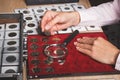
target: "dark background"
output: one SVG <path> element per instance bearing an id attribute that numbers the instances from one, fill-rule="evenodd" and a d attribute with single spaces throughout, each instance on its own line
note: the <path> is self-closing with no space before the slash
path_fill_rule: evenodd
<path id="1" fill-rule="evenodd" d="M 109 2 L 110 1 L 114 1 L 112 0 L 89 0 L 92 6 L 96 6 L 102 3 Z"/>

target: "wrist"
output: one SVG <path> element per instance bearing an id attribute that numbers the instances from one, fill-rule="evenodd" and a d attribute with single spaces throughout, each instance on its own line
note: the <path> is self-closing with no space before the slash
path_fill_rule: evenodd
<path id="1" fill-rule="evenodd" d="M 73 12 L 74 16 L 73 15 L 74 22 L 74 26 L 78 25 L 80 22 L 80 16 L 78 12 L 76 11 Z"/>
<path id="2" fill-rule="evenodd" d="M 116 50 L 115 56 L 114 56 L 113 60 L 113 64 L 116 64 L 117 59 L 120 53 L 120 50 Z"/>

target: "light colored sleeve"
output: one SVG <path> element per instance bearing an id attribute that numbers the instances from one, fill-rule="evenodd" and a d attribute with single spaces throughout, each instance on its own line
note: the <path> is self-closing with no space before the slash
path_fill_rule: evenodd
<path id="1" fill-rule="evenodd" d="M 119 54 L 116 61 L 115 68 L 115 69 L 120 71 L 120 52 Z"/>
<path id="2" fill-rule="evenodd" d="M 80 15 L 81 19 L 80 24 L 89 24 L 100 25 L 100 26 L 109 24 L 117 22 L 120 18 L 119 11 L 120 13 L 119 9 L 120 5 L 119 7 L 118 3 L 119 5 L 118 1 L 120 2 L 119 0 L 115 0 L 116 1 L 112 2 L 105 3 L 95 7 L 91 7 L 91 8 L 79 11 L 78 11 Z"/>

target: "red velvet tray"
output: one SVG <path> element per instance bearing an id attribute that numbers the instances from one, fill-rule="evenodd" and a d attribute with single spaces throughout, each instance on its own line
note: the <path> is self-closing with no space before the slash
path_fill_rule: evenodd
<path id="1" fill-rule="evenodd" d="M 60 43 L 64 41 L 64 39 L 65 39 L 70 35 L 68 34 L 61 34 L 48 37 L 47 36 L 35 35 L 28 36 L 28 75 L 32 77 L 40 77 L 47 76 L 51 75 L 51 76 L 72 74 L 79 74 L 79 73 L 81 74 L 88 73 L 86 74 L 91 73 L 105 73 L 116 72 L 116 71 L 112 65 L 108 65 L 100 63 L 94 60 L 88 56 L 83 54 L 82 53 L 77 51 L 73 43 L 78 37 L 86 37 L 84 36 L 91 37 L 100 37 L 98 36 L 105 38 L 106 40 L 106 35 L 105 37 L 104 33 L 100 32 L 95 32 L 97 33 L 81 33 L 76 36 L 67 46 L 68 50 L 68 55 L 66 56 L 64 64 L 59 64 L 54 58 L 54 62 L 50 64 L 46 64 L 46 62 L 45 62 L 48 57 L 45 55 L 43 51 L 45 47 L 45 45 L 56 43 Z M 37 55 L 33 55 L 34 52 L 40 52 Z M 34 47 L 31 45 L 35 45 L 36 47 L 32 48 Z M 36 62 L 33 60 L 37 60 Z"/>

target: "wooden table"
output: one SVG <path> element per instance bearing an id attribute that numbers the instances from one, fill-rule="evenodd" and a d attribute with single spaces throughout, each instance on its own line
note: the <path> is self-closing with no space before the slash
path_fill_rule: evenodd
<path id="1" fill-rule="evenodd" d="M 25 5 L 27 4 L 25 4 L 24 0 L 0 0 L 0 13 L 8 12 L 6 13 L 13 12 L 15 10 L 13 9 L 20 8 L 24 8 L 29 7 Z M 89 7 L 91 5 L 89 4 L 88 0 L 80 0 L 80 2 L 79 3 L 84 5 L 86 8 Z M 88 5 L 89 5 L 89 6 L 88 6 Z"/>
<path id="2" fill-rule="evenodd" d="M 115 75 L 111 74 L 113 75 L 99 75 L 85 76 L 76 76 L 72 77 L 74 76 L 70 77 L 66 77 L 54 78 L 40 79 L 36 79 L 39 80 L 120 80 L 120 75 L 116 74 L 117 75 L 113 74 Z M 30 6 L 26 6 L 25 2 L 23 1 L 25 0 L 0 0 L 0 14 L 3 13 L 9 13 L 14 12 L 14 9 L 19 8 L 25 8 Z M 84 5 L 87 9 L 88 8 L 90 7 L 90 4 L 88 0 L 80 0 L 79 3 L 80 4 Z M 23 75 L 24 73 L 23 78 L 24 76 L 23 80 L 26 80 L 25 72 L 24 71 Z M 25 68 L 22 69 L 25 71 Z M 25 67 L 24 64 L 23 67 Z"/>

